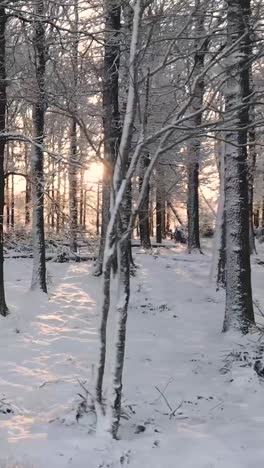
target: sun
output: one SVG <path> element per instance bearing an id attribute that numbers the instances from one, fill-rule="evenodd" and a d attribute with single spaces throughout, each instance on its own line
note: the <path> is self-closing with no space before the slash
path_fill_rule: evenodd
<path id="1" fill-rule="evenodd" d="M 86 177 L 87 181 L 91 183 L 95 183 L 99 182 L 102 178 L 103 172 L 103 164 L 99 162 L 93 162 L 89 167 L 86 172 Z"/>

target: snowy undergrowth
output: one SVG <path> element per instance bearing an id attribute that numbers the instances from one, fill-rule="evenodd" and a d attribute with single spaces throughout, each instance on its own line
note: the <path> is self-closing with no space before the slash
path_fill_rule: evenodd
<path id="1" fill-rule="evenodd" d="M 32 263 L 28 260 L 6 260 L 7 298 L 12 314 L 5 320 L 1 318 L 0 341 L 1 350 L 0 447 L 2 460 L 8 460 L 5 466 L 30 467 L 119 468 L 123 466 L 155 468 L 262 468 L 264 456 L 263 424 L 264 420 L 264 384 L 255 369 L 256 361 L 262 362 L 261 344 L 255 334 L 247 338 L 221 334 L 224 306 L 222 293 L 216 293 L 209 283 L 210 257 L 206 248 L 205 255 L 186 255 L 182 249 L 172 245 L 172 249 L 164 249 L 148 254 L 139 250 L 135 251 L 135 261 L 139 266 L 132 280 L 132 293 L 128 325 L 128 339 L 124 380 L 123 415 L 119 441 L 114 442 L 93 437 L 95 414 L 91 411 L 87 413 L 80 411 L 85 388 L 91 390 L 97 349 L 97 332 L 98 314 L 96 303 L 100 295 L 100 280 L 91 275 L 91 264 L 48 264 L 51 291 L 48 298 L 28 292 Z M 253 272 L 254 294 L 259 306 L 264 308 L 263 281 L 264 267 L 254 263 Z"/>

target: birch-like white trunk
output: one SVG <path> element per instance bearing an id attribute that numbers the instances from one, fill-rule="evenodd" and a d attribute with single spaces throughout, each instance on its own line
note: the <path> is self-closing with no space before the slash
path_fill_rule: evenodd
<path id="1" fill-rule="evenodd" d="M 106 429 L 112 436 L 116 437 L 120 420 L 121 404 L 122 380 L 124 360 L 126 329 L 127 310 L 129 298 L 129 283 L 130 279 L 129 268 L 129 254 L 128 241 L 121 238 L 128 224 L 127 211 L 127 198 L 129 191 L 128 181 L 125 177 L 128 162 L 135 114 L 136 98 L 135 84 L 137 80 L 137 69 L 136 62 L 138 49 L 139 31 L 142 14 L 141 0 L 137 0 L 134 9 L 134 13 L 132 33 L 130 48 L 129 71 L 129 88 L 125 115 L 120 145 L 114 172 L 112 194 L 110 218 L 107 229 L 103 265 L 101 319 L 100 332 L 100 350 L 96 381 L 96 404 L 98 420 L 97 431 L 101 431 L 100 422 L 103 416 L 107 422 Z M 111 297 L 110 293 L 111 275 L 111 263 L 117 247 L 118 255 L 118 272 L 119 294 L 116 311 L 117 322 L 114 359 L 112 363 L 112 379 L 105 406 L 102 401 L 103 381 L 107 348 L 106 335 L 107 323 Z M 116 246 L 116 230 L 119 240 Z"/>

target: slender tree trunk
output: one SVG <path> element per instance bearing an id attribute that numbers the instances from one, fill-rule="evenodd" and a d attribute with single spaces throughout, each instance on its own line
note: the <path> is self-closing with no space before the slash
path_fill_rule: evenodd
<path id="1" fill-rule="evenodd" d="M 217 229 L 217 234 L 219 237 L 219 241 L 217 246 L 218 254 L 217 271 L 217 275 L 216 279 L 217 289 L 226 287 L 226 221 L 225 204 L 224 181 L 224 158 L 221 154 L 221 158 L 219 159 L 220 171 L 220 197 L 218 209 Z"/>
<path id="2" fill-rule="evenodd" d="M 85 230 L 86 228 L 86 221 L 87 205 L 87 190 L 84 190 L 84 195 L 83 212 L 83 226 Z"/>
<path id="3" fill-rule="evenodd" d="M 71 125 L 71 138 L 70 136 L 71 144 L 71 149 L 69 171 L 69 197 L 70 235 L 70 250 L 75 253 L 77 252 L 77 242 L 78 220 L 78 212 L 77 189 L 78 185 L 77 168 L 78 157 L 77 144 L 77 126 L 76 119 L 73 118 Z"/>
<path id="4" fill-rule="evenodd" d="M 4 203 L 5 191 L 4 163 L 5 149 L 6 140 L 2 137 L 0 140 L 0 315 L 5 316 L 8 314 L 8 310 L 5 299 L 4 278 L 4 263 L 3 240 Z M 0 132 L 4 134 L 6 127 L 6 77 L 5 58 L 6 54 L 5 47 L 6 43 L 5 39 L 6 29 L 6 20 L 5 7 L 0 5 Z"/>
<path id="5" fill-rule="evenodd" d="M 50 219 L 51 223 L 52 232 L 54 232 L 55 228 L 55 170 L 54 159 L 52 159 L 51 162 L 52 179 L 51 184 L 51 202 L 50 206 L 51 210 L 50 216 L 51 220 Z M 55 145 L 53 145 L 53 153 L 55 149 Z"/>
<path id="6" fill-rule="evenodd" d="M 187 166 L 188 178 L 188 199 L 187 204 L 188 226 L 188 252 L 197 251 L 201 252 L 200 242 L 199 221 L 199 168 L 201 143 L 199 137 L 195 135 L 190 140 L 188 147 L 188 162 Z M 206 36 L 204 26 L 205 12 L 200 0 L 195 1 L 196 12 L 194 18 L 194 33 L 197 37 L 197 50 L 194 57 L 193 76 L 194 85 L 192 102 L 190 112 L 197 114 L 189 121 L 190 127 L 199 129 L 202 122 L 202 111 L 199 114 L 199 110 L 202 110 L 204 92 L 204 78 L 198 78 L 202 71 L 204 66 L 205 55 L 208 47 L 208 40 L 204 38 Z"/>
<path id="7" fill-rule="evenodd" d="M 63 211 L 62 218 L 62 225 L 63 229 L 65 227 L 66 211 L 66 204 L 67 186 L 67 173 L 65 167 L 63 169 L 63 186 L 62 203 L 62 213 Z"/>
<path id="8" fill-rule="evenodd" d="M 126 172 L 129 159 L 137 99 L 135 84 L 137 80 L 137 69 L 136 62 L 138 47 L 140 24 L 143 11 L 141 4 L 141 0 L 137 0 L 134 7 L 133 29 L 131 37 L 129 64 L 129 88 L 122 135 L 113 178 L 113 190 L 111 200 L 111 215 L 107 229 L 103 266 L 103 297 L 100 336 L 100 354 L 96 385 L 96 398 L 97 416 L 102 414 L 102 388 L 106 350 L 106 330 L 108 314 L 110 303 L 110 291 L 111 267 L 113 256 L 116 250 L 116 243 L 118 254 L 118 267 L 119 295 L 116 312 L 118 316 L 115 349 L 111 387 L 111 393 L 107 398 L 106 407 L 109 411 L 109 418 L 107 418 L 108 430 L 112 436 L 116 437 L 119 425 L 121 408 L 121 396 L 125 346 L 127 309 L 129 297 L 129 283 L 130 279 L 129 268 L 129 250 L 126 244 L 128 233 L 126 228 L 128 196 Z M 139 140 L 138 152 L 141 147 Z M 117 242 L 116 231 L 119 237 Z"/>
<path id="9" fill-rule="evenodd" d="M 158 182 L 156 189 L 156 242 L 158 243 L 162 243 L 162 214 L 161 191 Z"/>
<path id="10" fill-rule="evenodd" d="M 113 374 L 110 399 L 111 423 L 111 432 L 114 438 L 116 438 L 120 421 L 123 381 L 122 379 L 125 354 L 126 336 L 126 330 L 127 316 L 130 293 L 130 269 L 129 246 L 129 239 L 117 244 L 118 272 L 118 294 L 116 312 L 116 322 L 117 320 L 115 343 L 115 349 L 113 367 Z"/>
<path id="11" fill-rule="evenodd" d="M 100 183 L 98 180 L 97 185 L 97 195 L 96 212 L 96 235 L 99 236 L 100 234 Z"/>
<path id="12" fill-rule="evenodd" d="M 81 169 L 80 174 L 80 194 L 79 213 L 79 223 L 82 228 L 84 227 L 83 224 L 84 206 L 84 173 L 83 169 Z"/>
<path id="13" fill-rule="evenodd" d="M 31 184 L 29 180 L 30 172 L 29 163 L 30 163 L 28 155 L 28 146 L 26 143 L 25 148 L 25 172 L 27 177 L 26 178 L 25 197 L 25 226 L 29 225 L 31 220 L 30 213 L 31 192 Z"/>
<path id="14" fill-rule="evenodd" d="M 150 249 L 151 247 L 150 233 L 149 218 L 149 183 L 148 183 L 143 202 L 139 211 L 139 218 L 140 238 L 141 246 L 145 249 Z M 149 165 L 150 160 L 149 155 L 143 154 L 141 160 L 141 164 L 139 180 L 139 189 L 141 192 L 143 181 L 143 179 L 146 169 Z"/>
<path id="15" fill-rule="evenodd" d="M 249 228 L 250 250 L 250 254 L 256 253 L 256 249 L 255 240 L 253 218 L 254 196 L 254 181 L 256 165 L 257 158 L 256 141 L 255 118 L 255 106 L 252 102 L 249 111 L 249 118 L 251 125 L 248 132 L 248 141 L 249 145 L 248 154 L 248 178 L 249 200 Z M 254 83 L 252 65 L 251 63 L 249 66 L 249 79 L 250 93 L 253 97 L 254 91 Z M 252 57 L 252 45 L 247 53 Z"/>
<path id="16" fill-rule="evenodd" d="M 45 32 L 43 20 L 42 20 L 45 15 L 44 4 L 43 0 L 36 0 L 35 14 L 36 14 L 34 25 L 35 25 L 34 43 L 36 62 L 36 85 L 35 102 L 33 106 L 32 117 L 33 133 L 34 141 L 38 146 L 32 145 L 31 161 L 32 181 L 33 223 L 32 221 L 33 241 L 33 270 L 31 286 L 32 289 L 39 289 L 46 293 L 47 292 L 46 277 L 45 248 L 44 219 L 44 173 L 43 164 L 44 156 L 42 147 L 44 139 L 45 98 L 45 70 L 46 66 L 45 49 Z"/>
<path id="17" fill-rule="evenodd" d="M 226 66 L 227 77 L 226 96 L 226 117 L 232 116 L 231 129 L 226 132 L 225 158 L 226 232 L 226 300 L 225 317 L 223 330 L 237 330 L 247 333 L 250 326 L 254 321 L 254 315 L 252 299 L 249 235 L 248 174 L 247 147 L 247 127 L 249 123 L 249 97 L 250 93 L 249 78 L 249 61 L 250 39 L 249 29 L 250 7 L 250 0 L 227 0 L 227 45 L 231 46 L 235 43 L 239 42 L 234 51 L 228 56 Z"/>
<path id="18" fill-rule="evenodd" d="M 9 180 L 9 176 L 7 176 L 5 181 L 6 195 L 6 224 L 7 232 L 9 232 L 10 226 L 10 195 Z"/>
<path id="19" fill-rule="evenodd" d="M 179 214 L 175 208 L 169 200 L 167 203 L 167 205 L 170 207 L 172 211 L 175 216 L 175 217 L 181 226 L 184 226 L 183 220 L 181 218 Z"/>
<path id="20" fill-rule="evenodd" d="M 163 168 L 159 163 L 157 166 L 156 179 L 157 177 L 156 184 L 156 242 L 158 243 L 162 243 L 162 239 L 164 238 L 165 224 L 165 204 L 164 181 L 164 173 Z"/>
<path id="21" fill-rule="evenodd" d="M 166 206 L 166 237 L 169 232 L 170 230 L 170 208 L 169 201 L 167 201 Z"/>
<path id="22" fill-rule="evenodd" d="M 105 39 L 104 62 L 103 93 L 103 118 L 104 140 L 104 162 L 102 186 L 102 219 L 100 244 L 97 262 L 94 271 L 94 275 L 98 276 L 102 274 L 103 258 L 106 234 L 110 216 L 109 212 L 110 208 L 111 189 L 114 166 L 118 152 L 121 131 L 118 93 L 119 95 L 119 77 L 120 55 L 120 39 L 121 17 L 121 5 L 119 0 L 104 0 L 105 14 Z"/>
<path id="23" fill-rule="evenodd" d="M 14 184 L 14 174 L 12 174 L 11 177 L 11 228 L 14 229 L 15 221 L 15 201 Z"/>
<path id="24" fill-rule="evenodd" d="M 256 141 L 255 129 L 251 128 L 248 133 L 249 145 L 248 179 L 249 193 L 249 229 L 250 251 L 251 254 L 256 253 L 255 239 L 254 230 L 253 217 L 254 195 L 254 176 L 256 164 L 257 155 L 256 150 L 255 139 Z"/>
<path id="25" fill-rule="evenodd" d="M 56 233 L 59 234 L 60 232 L 60 227 L 61 209 L 62 209 L 61 202 L 61 172 L 62 170 L 60 162 L 59 165 L 57 180 L 56 202 Z M 59 154 L 61 149 L 59 146 Z"/>
<path id="26" fill-rule="evenodd" d="M 73 116 L 71 124 L 70 143 L 69 177 L 69 204 L 70 226 L 70 250 L 75 253 L 77 252 L 77 242 L 78 220 L 78 199 L 77 195 L 78 187 L 78 170 L 77 166 L 78 162 L 77 127 L 77 122 L 76 118 L 78 110 L 77 107 L 77 95 L 79 76 L 78 68 L 79 64 L 79 38 L 76 32 L 73 41 L 72 59 L 73 79 L 73 99 L 72 110 Z M 78 5 L 78 0 L 74 0 L 74 30 L 78 31 L 79 24 Z"/>

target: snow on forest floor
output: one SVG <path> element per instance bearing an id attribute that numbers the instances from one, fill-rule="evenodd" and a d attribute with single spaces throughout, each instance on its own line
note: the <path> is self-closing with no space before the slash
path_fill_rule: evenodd
<path id="1" fill-rule="evenodd" d="M 104 440 L 89 434 L 84 420 L 76 421 L 76 410 L 81 390 L 78 379 L 89 388 L 97 351 L 97 335 L 98 313 L 96 302 L 100 297 L 100 280 L 91 275 L 92 263 L 48 264 L 50 294 L 48 298 L 28 291 L 31 273 L 31 260 L 7 260 L 5 264 L 8 303 L 12 314 L 6 319 L 0 319 L 0 466 L 16 466 L 26 468 L 118 468 L 128 465 L 135 468 L 263 468 L 264 456 L 264 385 L 248 362 L 253 354 L 257 337 L 243 338 L 221 334 L 224 309 L 224 294 L 215 292 L 209 281 L 211 259 L 208 251 L 203 255 L 188 255 L 171 243 L 171 249 L 162 248 L 153 256 L 135 249 L 135 261 L 139 265 L 136 276 L 132 278 L 132 290 L 128 324 L 128 337 L 124 381 L 124 406 L 129 419 L 122 421 L 119 441 Z M 264 267 L 253 262 L 253 278 L 255 298 L 264 310 Z M 231 363 L 234 350 L 248 359 Z M 253 348 L 247 356 L 246 352 L 248 345 Z"/>

